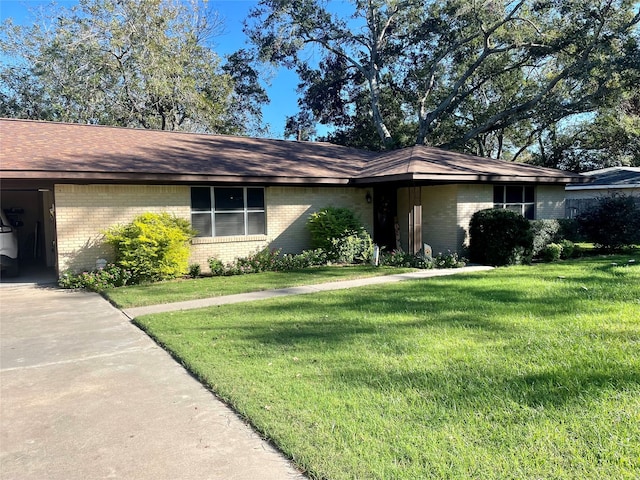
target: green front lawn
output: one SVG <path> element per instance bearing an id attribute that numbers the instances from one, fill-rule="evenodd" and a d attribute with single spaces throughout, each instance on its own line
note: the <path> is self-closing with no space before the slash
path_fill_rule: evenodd
<path id="1" fill-rule="evenodd" d="M 218 394 L 314 478 L 342 479 L 507 478 L 640 478 L 640 254 L 605 258 L 596 257 L 560 263 L 496 269 L 490 272 L 444 277 L 144 317 L 135 320 Z"/>
<path id="2" fill-rule="evenodd" d="M 408 268 L 378 267 L 367 265 L 357 266 L 337 266 L 315 267 L 298 271 L 282 272 L 266 272 L 255 274 L 224 277 L 214 277 L 191 279 L 184 279 L 148 284 L 122 287 L 107 289 L 103 293 L 112 303 L 120 308 L 127 308 L 183 301 L 273 289 L 285 288 L 304 285 L 402 273 L 413 270 Z"/>

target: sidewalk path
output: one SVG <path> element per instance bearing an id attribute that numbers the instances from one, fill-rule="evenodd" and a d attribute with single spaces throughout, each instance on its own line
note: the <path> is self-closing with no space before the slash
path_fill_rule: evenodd
<path id="1" fill-rule="evenodd" d="M 260 300 L 277 297 L 306 294 L 380 284 L 397 282 L 407 280 L 451 275 L 468 272 L 488 271 L 494 267 L 482 266 L 468 266 L 463 268 L 453 269 L 434 269 L 384 276 L 373 277 L 303 286 L 232 295 L 207 298 L 203 299 L 123 309 L 123 313 L 130 319 L 143 315 L 192 309 L 229 304 Z"/>

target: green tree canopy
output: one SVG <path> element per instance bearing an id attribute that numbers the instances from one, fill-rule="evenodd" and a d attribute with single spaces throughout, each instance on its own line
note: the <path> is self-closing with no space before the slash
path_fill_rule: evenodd
<path id="1" fill-rule="evenodd" d="M 14 59 L 0 68 L 0 112 L 3 116 L 160 129 L 228 133 L 243 133 L 250 127 L 260 128 L 261 120 L 259 105 L 266 101 L 266 95 L 257 82 L 257 76 L 248 63 L 242 65 L 243 52 L 230 57 L 226 66 L 210 47 L 212 38 L 221 25 L 215 13 L 208 9 L 206 2 L 167 0 L 80 0 L 78 5 L 68 10 L 50 9 L 41 14 L 38 22 L 31 26 L 18 26 L 7 20 L 2 26 L 0 45 L 3 56 Z"/>
<path id="2" fill-rule="evenodd" d="M 623 94 L 614 105 L 602 107 L 592 116 L 562 127 L 555 125 L 538 134 L 538 149 L 532 153 L 528 161 L 539 165 L 579 172 L 615 166 L 631 166 L 640 167 L 640 75 L 637 86 L 633 91 Z"/>
<path id="3" fill-rule="evenodd" d="M 301 78 L 301 109 L 311 112 L 317 121 L 335 127 L 334 137 L 351 144 L 361 143 L 363 126 L 377 133 L 376 145 L 361 144 L 370 148 L 391 148 L 408 144 L 430 144 L 504 158 L 536 143 L 536 135 L 566 118 L 594 111 L 629 88 L 628 71 L 640 68 L 638 29 L 640 14 L 635 0 L 359 0 L 341 2 L 342 8 L 327 0 L 262 0 L 245 27 L 263 60 L 297 70 Z M 322 59 L 309 67 L 309 56 L 318 51 Z"/>

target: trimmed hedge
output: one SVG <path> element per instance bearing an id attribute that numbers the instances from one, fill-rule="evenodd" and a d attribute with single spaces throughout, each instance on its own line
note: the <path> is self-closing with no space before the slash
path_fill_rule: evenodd
<path id="1" fill-rule="evenodd" d="M 615 250 L 635 245 L 640 244 L 640 210 L 633 197 L 621 194 L 615 194 L 610 196 L 599 198 L 595 207 L 581 214 L 577 218 L 581 231 L 589 241 L 606 250 Z"/>
<path id="2" fill-rule="evenodd" d="M 190 243 L 193 233 L 188 220 L 172 216 L 167 213 L 145 213 L 136 217 L 131 223 L 112 227 L 105 234 L 106 242 L 114 247 L 116 254 L 115 265 L 131 273 L 131 283 L 166 280 L 186 274 L 189 270 Z"/>
<path id="3" fill-rule="evenodd" d="M 533 250 L 533 235 L 530 222 L 520 214 L 506 209 L 486 209 L 476 212 L 472 217 L 470 223 L 470 242 L 469 249 L 471 261 L 478 263 L 497 266 L 511 265 L 531 262 Z"/>

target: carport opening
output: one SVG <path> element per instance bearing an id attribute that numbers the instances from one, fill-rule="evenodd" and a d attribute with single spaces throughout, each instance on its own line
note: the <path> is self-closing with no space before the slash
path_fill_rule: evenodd
<path id="1" fill-rule="evenodd" d="M 53 186 L 37 186 L 26 188 L 7 185 L 3 182 L 3 187 L 0 194 L 0 207 L 5 211 L 7 218 L 15 224 L 18 235 L 18 253 L 20 277 L 26 276 L 43 275 L 50 276 L 56 272 L 55 229 Z M 6 275 L 1 275 L 4 283 Z"/>

